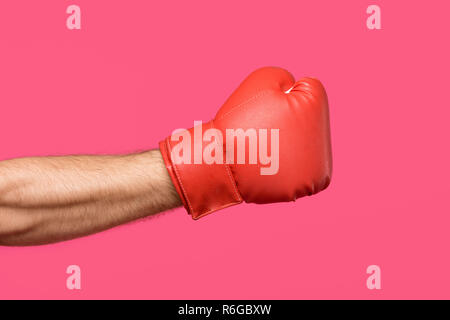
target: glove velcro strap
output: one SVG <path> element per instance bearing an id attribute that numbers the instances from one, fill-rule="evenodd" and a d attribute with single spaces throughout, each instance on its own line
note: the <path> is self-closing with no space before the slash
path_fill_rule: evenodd
<path id="1" fill-rule="evenodd" d="M 212 142 L 206 142 L 201 139 L 194 139 L 194 133 L 195 127 L 188 130 L 191 139 L 190 148 L 190 161 L 185 161 L 180 163 L 179 156 L 172 153 L 174 146 L 180 143 L 183 138 L 179 139 L 172 139 L 173 135 L 167 138 L 160 143 L 160 149 L 173 183 L 187 211 L 195 220 L 199 218 L 213 212 L 226 207 L 241 203 L 242 199 L 238 191 L 229 166 L 225 162 L 225 154 L 223 163 L 217 163 L 207 164 L 202 159 L 199 164 L 198 155 L 199 151 L 203 152 L 204 148 Z M 202 132 L 213 127 L 213 122 L 202 124 Z M 194 158 L 197 151 L 197 163 L 195 163 Z"/>

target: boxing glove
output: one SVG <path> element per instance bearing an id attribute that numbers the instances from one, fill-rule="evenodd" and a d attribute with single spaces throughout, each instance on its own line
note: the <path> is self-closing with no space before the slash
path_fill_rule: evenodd
<path id="1" fill-rule="evenodd" d="M 277 202 L 294 201 L 298 198 L 308 195 L 312 195 L 326 188 L 330 182 L 332 171 L 332 160 L 327 96 L 324 88 L 318 80 L 311 78 L 304 78 L 296 82 L 291 74 L 284 69 L 273 67 L 265 67 L 257 70 L 250 74 L 224 104 L 213 120 L 207 123 L 198 123 L 188 130 L 178 130 L 160 143 L 160 150 L 173 183 L 187 211 L 195 220 L 215 211 L 242 202 L 263 204 Z"/>

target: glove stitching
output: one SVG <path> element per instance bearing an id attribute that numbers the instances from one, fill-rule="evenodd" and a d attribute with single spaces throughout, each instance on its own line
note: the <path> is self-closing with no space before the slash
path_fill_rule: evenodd
<path id="1" fill-rule="evenodd" d="M 222 115 L 218 118 L 216 119 L 223 119 L 238 108 L 254 100 L 271 92 L 272 92 L 276 91 L 272 89 L 267 89 L 269 90 L 261 91 L 259 93 L 245 101 L 233 107 L 228 111 L 224 114 Z"/>
<path id="2" fill-rule="evenodd" d="M 172 158 L 172 152 L 170 152 L 170 158 L 175 172 L 179 183 L 182 190 L 184 194 L 184 198 L 185 198 L 188 205 L 190 209 L 191 216 L 194 211 L 192 206 L 187 195 L 187 193 L 182 182 L 182 180 L 179 172 L 175 163 Z M 168 150 L 171 150 L 169 141 L 167 140 Z"/>
<path id="3" fill-rule="evenodd" d="M 224 167 L 225 166 L 227 173 L 230 179 L 230 181 L 229 181 L 231 184 L 234 192 L 237 199 L 237 201 L 242 201 L 242 198 L 237 188 L 237 186 L 234 178 L 231 172 L 231 170 L 227 162 L 225 157 Z M 211 127 L 214 128 L 215 128 L 214 124 L 214 120 L 212 120 L 211 123 Z M 217 141 L 218 140 L 214 139 L 216 145 L 220 147 L 217 143 Z M 223 149 L 223 144 L 222 147 Z"/>

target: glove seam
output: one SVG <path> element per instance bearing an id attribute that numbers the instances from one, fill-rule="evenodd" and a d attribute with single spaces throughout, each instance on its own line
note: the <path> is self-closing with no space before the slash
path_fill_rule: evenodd
<path id="1" fill-rule="evenodd" d="M 190 210 L 190 215 L 191 213 L 191 216 L 194 211 L 189 199 L 187 195 L 187 193 L 185 189 L 177 167 L 175 163 L 172 158 L 172 154 L 170 151 L 169 156 L 170 154 L 170 159 L 176 175 L 177 177 L 178 182 L 183 193 L 184 198 L 185 198 Z M 170 148 L 170 143 L 167 139 L 167 143 Z M 170 150 L 172 149 L 168 149 Z"/>
<path id="2" fill-rule="evenodd" d="M 231 172 L 231 168 L 230 167 L 226 161 L 226 156 L 225 158 L 224 165 L 226 170 L 229 177 L 230 182 L 232 186 L 234 192 L 238 202 L 242 202 L 242 198 L 237 188 L 236 182 Z M 211 120 L 211 127 L 215 129 L 214 122 L 214 120 Z M 215 140 L 215 144 L 220 147 L 217 143 L 217 140 Z M 223 149 L 223 144 L 222 147 Z"/>
<path id="3" fill-rule="evenodd" d="M 276 91 L 272 89 L 266 89 L 268 90 L 261 91 L 257 94 L 243 102 L 242 102 L 237 105 L 233 107 L 228 111 L 216 119 L 223 119 L 231 113 L 235 111 L 237 109 L 260 97 L 272 92 Z"/>
<path id="4" fill-rule="evenodd" d="M 170 177 L 173 184 L 182 201 L 184 207 L 187 208 L 187 205 L 186 198 L 181 188 L 179 183 L 179 179 L 174 169 L 174 165 L 172 159 L 167 155 L 169 155 L 169 151 L 170 143 L 168 138 L 163 140 L 165 141 L 160 143 L 160 147 L 161 153 Z"/>

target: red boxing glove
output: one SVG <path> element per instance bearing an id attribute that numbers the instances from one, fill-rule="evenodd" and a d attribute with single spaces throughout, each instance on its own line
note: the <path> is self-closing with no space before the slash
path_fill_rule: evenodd
<path id="1" fill-rule="evenodd" d="M 214 120 L 204 124 L 195 125 L 192 129 L 177 132 L 160 143 L 160 149 L 174 185 L 187 211 L 196 219 L 220 209 L 243 202 L 264 204 L 276 202 L 295 201 L 297 198 L 317 193 L 329 186 L 332 170 L 332 162 L 327 95 L 321 83 L 314 78 L 304 78 L 296 82 L 290 73 L 280 68 L 268 67 L 254 71 L 229 98 L 218 112 Z"/>

